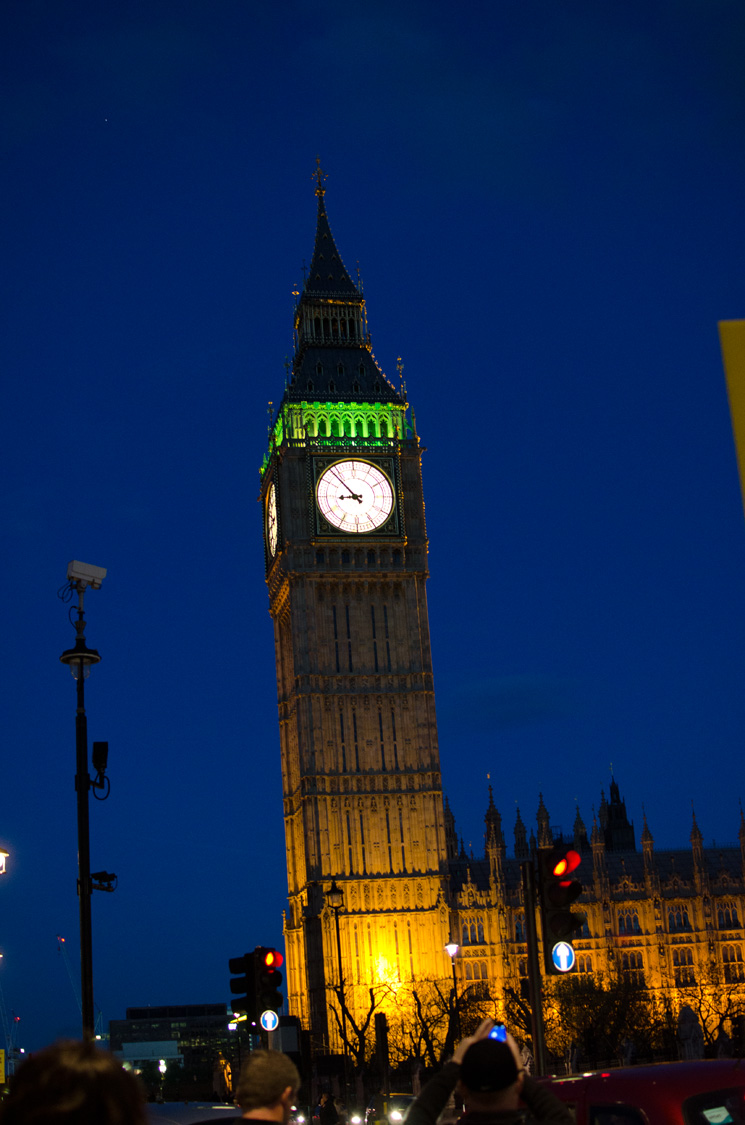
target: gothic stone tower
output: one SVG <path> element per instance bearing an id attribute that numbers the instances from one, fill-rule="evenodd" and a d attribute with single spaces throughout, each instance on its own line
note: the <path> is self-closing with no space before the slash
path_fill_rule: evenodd
<path id="1" fill-rule="evenodd" d="M 425 585 L 428 573 L 420 449 L 403 394 L 385 378 L 371 351 L 363 296 L 342 263 L 329 226 L 319 168 L 317 228 L 313 258 L 295 309 L 295 361 L 274 423 L 262 472 L 261 496 L 270 609 L 274 624 L 289 898 L 285 927 L 289 1010 L 311 1029 L 317 1046 L 340 1050 L 339 962 L 349 1029 L 369 1011 L 371 987 L 382 1010 L 394 1011 L 396 991 L 409 981 L 448 978 L 447 857 Z M 334 880 L 344 896 L 343 908 L 335 915 L 326 898 Z"/>

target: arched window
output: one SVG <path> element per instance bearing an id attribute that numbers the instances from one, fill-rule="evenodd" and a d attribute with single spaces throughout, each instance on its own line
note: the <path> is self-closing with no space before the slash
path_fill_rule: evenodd
<path id="1" fill-rule="evenodd" d="M 524 914 L 519 914 L 515 919 L 515 940 L 519 942 L 523 942 L 526 940 L 525 931 L 525 921 Z"/>
<path id="2" fill-rule="evenodd" d="M 484 931 L 483 922 L 480 920 L 478 920 L 478 944 L 484 944 L 485 939 L 484 936 Z"/>
<path id="3" fill-rule="evenodd" d="M 741 982 L 745 979 L 745 975 L 743 969 L 743 960 L 741 946 L 737 945 L 726 945 L 722 947 L 722 957 L 724 968 L 724 978 L 727 983 L 734 983 Z"/>
<path id="4" fill-rule="evenodd" d="M 728 929 L 739 928 L 739 922 L 736 904 L 731 902 L 725 902 L 720 905 L 717 915 L 718 919 L 718 925 L 720 929 Z"/>
<path id="5" fill-rule="evenodd" d="M 668 920 L 669 932 L 674 933 L 692 931 L 687 908 L 680 905 L 676 905 L 668 909 Z"/>
<path id="6" fill-rule="evenodd" d="M 628 935 L 637 935 L 641 933 L 637 909 L 628 908 L 624 908 L 619 911 L 618 919 L 619 927 L 619 934 Z"/>
<path id="7" fill-rule="evenodd" d="M 476 927 L 474 923 L 470 923 L 470 944 L 476 944 L 477 940 Z"/>
<path id="8" fill-rule="evenodd" d="M 642 953 L 634 951 L 623 951 L 621 961 L 621 969 L 625 979 L 630 983 L 640 987 L 644 987 L 643 962 Z"/>
<path id="9" fill-rule="evenodd" d="M 464 922 L 462 929 L 462 945 L 469 945 L 469 932 L 468 925 Z"/>
<path id="10" fill-rule="evenodd" d="M 695 976 L 693 966 L 693 953 L 691 949 L 686 947 L 680 947 L 673 950 L 672 960 L 673 960 L 674 979 L 677 987 L 692 987 L 695 983 Z"/>

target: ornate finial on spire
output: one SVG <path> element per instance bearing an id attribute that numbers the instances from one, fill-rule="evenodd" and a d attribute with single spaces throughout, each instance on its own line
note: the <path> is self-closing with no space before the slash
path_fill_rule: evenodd
<path id="1" fill-rule="evenodd" d="M 273 409 L 273 402 L 269 401 L 267 406 L 268 424 L 268 434 L 271 438 L 272 431 Z"/>
<path id="2" fill-rule="evenodd" d="M 404 365 L 400 355 L 397 359 L 397 370 L 399 378 L 400 392 L 405 399 L 406 393 L 406 386 L 403 375 Z"/>
<path id="3" fill-rule="evenodd" d="M 290 361 L 288 356 L 286 356 L 284 365 L 285 369 L 285 387 L 289 386 Z"/>
<path id="4" fill-rule="evenodd" d="M 323 182 L 328 178 L 326 173 L 323 172 L 321 165 L 320 156 L 316 156 L 316 163 L 317 166 L 312 178 L 316 179 L 317 183 L 317 187 L 315 193 L 319 198 L 323 198 L 326 189 L 323 186 Z"/>

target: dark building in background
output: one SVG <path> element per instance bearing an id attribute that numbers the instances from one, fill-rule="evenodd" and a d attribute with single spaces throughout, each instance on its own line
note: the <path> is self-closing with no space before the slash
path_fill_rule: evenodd
<path id="1" fill-rule="evenodd" d="M 233 1049 L 235 1034 L 227 1029 L 231 1019 L 225 1003 L 211 1004 L 127 1008 L 125 1020 L 110 1020 L 110 1050 L 122 1060 L 137 1069 L 162 1059 L 168 1064 L 176 1062 L 187 1070 L 195 1072 L 211 1071 L 218 1053 L 229 1056 Z"/>

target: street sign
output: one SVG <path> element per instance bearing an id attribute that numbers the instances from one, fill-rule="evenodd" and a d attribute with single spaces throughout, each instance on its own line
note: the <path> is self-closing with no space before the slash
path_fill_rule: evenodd
<path id="1" fill-rule="evenodd" d="M 279 1024 L 279 1019 L 278 1015 L 274 1010 L 269 1009 L 262 1012 L 260 1018 L 260 1023 L 262 1028 L 267 1031 L 272 1031 L 276 1030 Z"/>
<path id="2" fill-rule="evenodd" d="M 573 947 L 570 943 L 562 941 L 555 944 L 552 949 L 551 958 L 556 971 L 561 972 L 568 972 L 573 968 L 576 960 L 575 952 Z"/>

